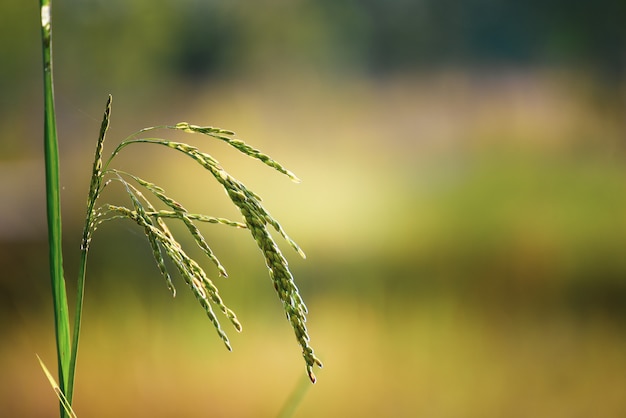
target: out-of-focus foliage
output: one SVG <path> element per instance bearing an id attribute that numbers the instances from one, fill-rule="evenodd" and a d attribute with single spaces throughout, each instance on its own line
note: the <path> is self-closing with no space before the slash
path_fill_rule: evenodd
<path id="1" fill-rule="evenodd" d="M 626 14 L 624 2 L 600 0 L 591 7 L 585 1 L 510 2 L 491 0 L 446 1 L 438 0 L 347 1 L 313 0 L 261 0 L 252 5 L 241 1 L 160 0 L 112 1 L 59 1 L 55 9 L 59 75 L 68 74 L 76 88 L 122 83 L 127 86 L 153 82 L 164 76 L 196 77 L 247 73 L 262 70 L 280 72 L 282 67 L 298 66 L 336 71 L 347 66 L 353 71 L 395 72 L 446 65 L 502 65 L 569 64 L 588 69 L 605 70 L 621 76 L 623 72 L 626 31 L 620 17 Z M 36 23 L 31 18 L 35 6 L 6 1 L 2 8 L 2 50 L 4 55 L 1 82 L 3 91 L 15 85 L 11 80 L 22 80 L 37 73 L 37 53 Z"/>

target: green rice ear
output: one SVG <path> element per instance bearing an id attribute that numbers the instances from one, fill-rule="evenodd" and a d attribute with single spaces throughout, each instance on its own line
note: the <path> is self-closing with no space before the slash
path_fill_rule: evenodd
<path id="1" fill-rule="evenodd" d="M 165 259 L 169 258 L 204 309 L 226 347 L 231 350 L 230 342 L 211 306 L 217 307 L 230 321 L 237 331 L 241 331 L 241 325 L 232 310 L 225 305 L 215 286 L 198 262 L 188 255 L 165 223 L 165 219 L 178 220 L 184 224 L 196 243 L 216 266 L 220 275 L 226 277 L 226 270 L 214 254 L 194 221 L 217 223 L 248 229 L 264 257 L 271 281 L 300 346 L 310 381 L 315 382 L 314 367 L 321 367 L 322 363 L 314 354 L 306 326 L 307 310 L 286 260 L 270 233 L 270 228 L 278 232 L 296 252 L 304 258 L 305 254 L 264 207 L 260 197 L 224 170 L 218 161 L 210 155 L 189 144 L 155 137 L 145 138 L 139 136 L 159 129 L 169 129 L 205 135 L 224 141 L 244 154 L 256 159 L 297 181 L 296 176 L 270 157 L 240 140 L 234 138 L 234 132 L 215 127 L 194 125 L 184 122 L 173 125 L 145 128 L 128 137 L 117 146 L 103 167 L 102 162 L 102 145 L 108 126 L 111 100 L 109 96 L 97 147 L 89 196 L 92 205 L 99 196 L 104 176 L 110 175 L 111 180 L 116 180 L 124 186 L 132 204 L 132 209 L 108 204 L 105 211 L 90 212 L 88 219 L 88 237 L 98 225 L 108 220 L 124 218 L 131 220 L 144 229 L 159 269 L 169 288 L 175 292 Z M 121 150 L 132 144 L 152 144 L 166 147 L 186 155 L 207 170 L 222 186 L 232 202 L 240 211 L 243 223 L 190 213 L 182 204 L 168 196 L 162 188 L 135 175 L 108 167 Z M 139 189 L 150 192 L 167 210 L 157 209 Z"/>

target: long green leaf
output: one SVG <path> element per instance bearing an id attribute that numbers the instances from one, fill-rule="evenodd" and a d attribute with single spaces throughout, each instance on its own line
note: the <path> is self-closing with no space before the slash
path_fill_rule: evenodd
<path id="1" fill-rule="evenodd" d="M 70 342 L 69 316 L 63 268 L 61 225 L 60 190 L 59 181 L 60 174 L 54 98 L 52 66 L 51 9 L 51 0 L 41 0 L 40 4 L 41 16 L 41 30 L 43 61 L 44 111 L 44 146 L 45 164 L 47 211 L 50 269 L 52 288 L 60 389 L 63 393 L 67 393 L 68 386 L 71 386 L 71 378 L 68 374 L 71 353 Z M 60 411 L 62 417 L 67 415 L 62 405 Z"/>

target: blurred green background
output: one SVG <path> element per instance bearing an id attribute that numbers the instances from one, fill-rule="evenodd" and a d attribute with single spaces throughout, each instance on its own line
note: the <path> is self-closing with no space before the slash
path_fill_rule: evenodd
<path id="1" fill-rule="evenodd" d="M 306 262 L 282 245 L 308 307 L 312 345 L 325 364 L 315 386 L 308 385 L 298 347 L 272 288 L 261 256 L 247 232 L 209 225 L 202 230 L 231 275 L 225 280 L 206 267 L 245 327 L 242 335 L 228 329 L 235 351 L 228 353 L 180 279 L 177 299 L 172 299 L 158 272 L 143 233 L 130 223 L 110 223 L 97 230 L 90 257 L 75 405 L 78 416 L 276 417 L 292 397 L 302 399 L 292 416 L 431 417 L 626 417 L 626 188 L 626 3 L 612 0 L 584 1 L 406 0 L 266 0 L 250 2 L 231 0 L 56 0 L 53 11 L 55 73 L 62 170 L 65 259 L 68 287 L 74 288 L 79 244 L 94 147 L 107 94 L 113 94 L 113 114 L 107 149 L 141 127 L 182 121 L 231 129 L 296 173 L 304 181 L 298 185 L 221 144 L 189 136 L 183 137 L 214 155 L 232 173 L 265 198 L 266 205 L 308 255 Z M 39 16 L 36 2 L 3 1 L 0 7 L 0 365 L 0 416 L 50 417 L 57 411 L 56 399 L 37 363 L 35 352 L 52 368 L 55 363 L 45 230 Z M 160 185 L 192 211 L 234 218 L 238 215 L 208 175 L 181 156 L 148 146 L 127 149 L 119 165 Z"/>

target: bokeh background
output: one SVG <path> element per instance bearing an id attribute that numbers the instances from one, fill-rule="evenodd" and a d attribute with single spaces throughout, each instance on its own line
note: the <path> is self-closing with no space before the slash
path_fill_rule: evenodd
<path id="1" fill-rule="evenodd" d="M 53 11 L 55 73 L 62 170 L 65 265 L 69 289 L 75 286 L 78 250 L 94 147 L 107 94 L 114 95 L 108 149 L 138 128 L 183 121 L 235 130 L 241 138 L 277 159 L 303 179 L 299 185 L 222 144 L 188 136 L 183 137 L 214 155 L 232 173 L 265 198 L 266 206 L 308 254 L 306 262 L 282 245 L 310 311 L 308 324 L 315 350 L 325 363 L 314 386 L 307 384 L 300 352 L 273 290 L 261 256 L 246 231 L 211 225 L 203 229 L 231 276 L 223 280 L 205 263 L 226 301 L 240 315 L 244 333 L 228 330 L 235 351 L 227 353 L 202 311 L 178 277 L 178 297 L 172 299 L 156 267 L 143 233 L 130 223 L 110 223 L 97 230 L 90 257 L 75 405 L 79 416 L 213 417 L 340 416 L 381 417 L 626 417 L 626 113 L 626 3 L 618 1 L 378 0 L 132 0 L 56 0 Z M 53 417 L 57 402 L 35 358 L 37 352 L 51 368 L 55 365 L 52 313 L 47 262 L 42 139 L 42 104 L 38 8 L 36 2 L 9 1 L 0 4 L 0 416 Z M 118 164 L 160 185 L 192 211 L 234 218 L 238 216 L 209 176 L 181 156 L 154 147 L 128 148 Z"/>

